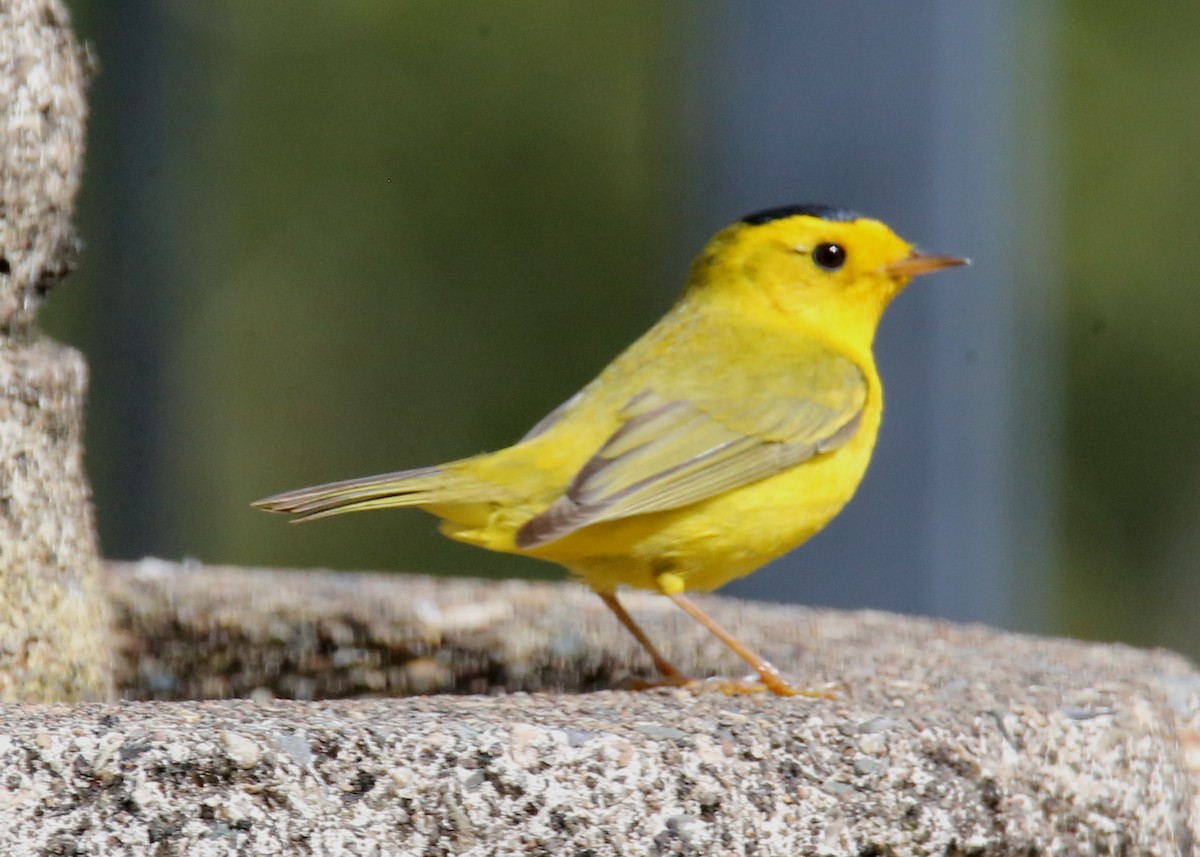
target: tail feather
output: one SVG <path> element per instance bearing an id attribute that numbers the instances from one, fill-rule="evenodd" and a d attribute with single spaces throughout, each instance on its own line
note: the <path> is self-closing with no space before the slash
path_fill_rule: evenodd
<path id="1" fill-rule="evenodd" d="M 349 512 L 383 508 L 482 503 L 499 498 L 504 490 L 444 466 L 434 466 L 324 484 L 281 493 L 253 502 L 253 506 L 270 511 L 295 515 L 293 522 L 306 521 Z"/>

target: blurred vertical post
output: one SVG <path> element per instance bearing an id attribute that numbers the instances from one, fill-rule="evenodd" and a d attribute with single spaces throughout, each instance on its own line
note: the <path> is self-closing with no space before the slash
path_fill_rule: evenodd
<path id="1" fill-rule="evenodd" d="M 186 503 L 164 473 L 164 464 L 175 454 L 165 433 L 164 404 L 172 385 L 172 342 L 189 284 L 183 275 L 192 260 L 180 261 L 180 237 L 196 232 L 196 207 L 180 167 L 193 168 L 204 156 L 187 147 L 204 126 L 207 92 L 195 69 L 198 40 L 189 40 L 175 7 L 141 0 L 109 5 L 81 0 L 73 3 L 78 29 L 99 60 L 99 72 L 88 87 L 92 113 L 88 165 L 80 205 L 86 254 L 69 292 L 50 305 L 51 315 L 66 312 L 69 318 L 59 317 L 60 334 L 86 351 L 92 378 L 87 436 L 89 474 L 96 489 L 95 501 L 103 554 L 132 559 L 150 552 L 173 553 L 153 536 L 168 529 Z M 214 8 L 204 15 L 216 28 L 220 13 Z"/>
<path id="2" fill-rule="evenodd" d="M 872 607 L 1033 629 L 1051 626 L 1060 411 L 1054 318 L 1058 273 L 1051 255 L 1056 191 L 1047 156 L 1048 97 L 1055 71 L 1051 56 L 1052 4 L 982 3 L 930 0 L 882 7 L 868 0 L 803 5 L 777 0 L 752 5 L 714 1 L 683 35 L 693 94 L 680 110 L 695 139 L 706 141 L 692 155 L 685 210 L 705 212 L 705 221 L 687 223 L 689 245 L 723 221 L 759 208 L 793 202 L 824 202 L 879 217 L 930 250 L 971 256 L 974 267 L 915 282 L 885 318 L 876 350 L 888 396 L 877 456 L 859 495 L 839 519 L 806 547 L 730 588 L 742 596 L 852 607 Z"/>

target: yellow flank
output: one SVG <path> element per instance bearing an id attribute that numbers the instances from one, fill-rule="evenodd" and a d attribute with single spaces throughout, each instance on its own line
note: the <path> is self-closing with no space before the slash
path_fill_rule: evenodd
<path id="1" fill-rule="evenodd" d="M 880 425 L 883 397 L 871 345 L 883 310 L 913 276 L 965 261 L 920 254 L 879 221 L 820 206 L 796 206 L 753 214 L 717 234 L 695 260 L 683 296 L 670 312 L 580 391 L 510 448 L 442 465 L 288 492 L 256 503 L 261 507 L 309 518 L 369 508 L 417 506 L 439 516 L 446 536 L 489 549 L 526 555 L 562 564 L 605 597 L 621 586 L 654 589 L 679 601 L 686 590 L 713 590 L 799 545 L 827 524 L 851 498 L 866 470 Z M 723 636 L 777 692 L 762 661 Z M 641 636 L 664 676 L 679 676 Z M 640 634 L 620 605 L 606 597 L 621 621 Z M 697 616 L 719 635 L 724 631 Z"/>

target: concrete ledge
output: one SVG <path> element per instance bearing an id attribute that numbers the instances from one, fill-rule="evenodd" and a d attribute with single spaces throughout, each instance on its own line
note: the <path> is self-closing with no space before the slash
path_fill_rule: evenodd
<path id="1" fill-rule="evenodd" d="M 604 693 L 581 696 L 454 697 L 319 703 L 163 703 L 8 709 L 0 742 L 0 819 L 6 854 L 625 854 L 846 854 L 850 855 L 1191 854 L 1183 800 L 1185 777 L 1167 724 L 1149 704 L 1132 700 L 1105 714 L 1016 703 L 959 717 L 897 707 L 671 693 Z"/>
<path id="2" fill-rule="evenodd" d="M 821 701 L 678 691 L 510 694 L 298 703 L 267 699 L 286 690 L 389 692 L 403 686 L 497 691 L 503 686 L 589 688 L 643 669 L 643 660 L 594 598 L 577 586 L 183 567 L 154 561 L 111 568 L 107 580 L 126 634 L 125 690 L 253 692 L 262 700 L 0 708 L 0 840 L 6 853 L 319 854 L 767 854 L 936 855 L 1090 854 L 1185 855 L 1195 850 L 1200 677 L 1184 660 L 1168 653 L 1028 637 L 875 613 L 848 614 L 708 599 L 707 606 L 796 677 L 843 682 L 845 699 Z M 630 606 L 686 667 L 735 668 L 705 637 L 650 597 L 630 598 Z"/>

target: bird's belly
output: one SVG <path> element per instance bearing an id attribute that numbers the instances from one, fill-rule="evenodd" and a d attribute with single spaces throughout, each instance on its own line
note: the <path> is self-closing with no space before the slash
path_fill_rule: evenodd
<path id="1" fill-rule="evenodd" d="M 799 545 L 824 527 L 850 501 L 867 467 L 875 434 L 869 429 L 838 450 L 814 458 L 790 470 L 688 507 L 592 525 L 530 553 L 565 565 L 599 591 L 610 591 L 621 585 L 657 590 L 656 576 L 667 572 L 682 577 L 687 589 L 712 590 L 748 573 Z"/>

